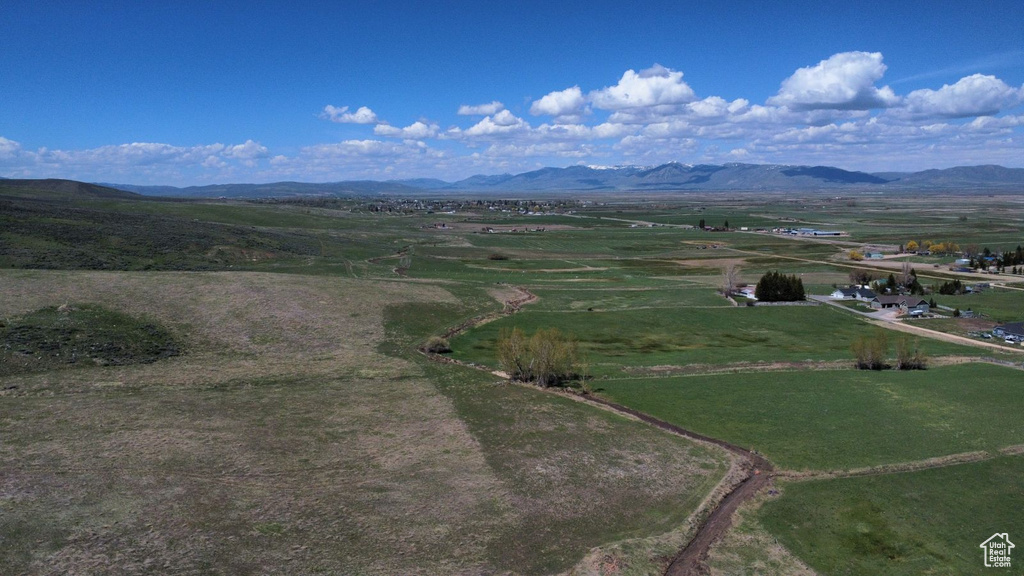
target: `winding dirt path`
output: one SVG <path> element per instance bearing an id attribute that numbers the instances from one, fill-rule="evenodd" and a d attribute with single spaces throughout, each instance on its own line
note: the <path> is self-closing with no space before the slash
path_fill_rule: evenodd
<path id="1" fill-rule="evenodd" d="M 442 336 L 448 340 L 470 329 L 493 321 L 508 315 L 518 312 L 522 306 L 535 302 L 539 297 L 522 287 L 511 287 L 517 293 L 516 297 L 504 300 L 502 310 L 477 316 L 463 322 L 447 330 Z M 451 359 L 441 357 L 454 362 L 458 362 Z"/>
<path id="2" fill-rule="evenodd" d="M 769 483 L 774 474 L 774 467 L 767 459 L 760 455 L 723 440 L 703 435 L 664 421 L 644 413 L 598 397 L 586 396 L 585 400 L 637 418 L 663 430 L 694 440 L 717 445 L 740 457 L 742 466 L 747 472 L 746 477 L 729 491 L 698 528 L 696 534 L 672 561 L 665 572 L 666 576 L 688 576 L 706 574 L 708 553 L 712 545 L 724 535 L 732 525 L 732 516 L 739 507 Z"/>
<path id="3" fill-rule="evenodd" d="M 746 477 L 733 486 L 711 511 L 698 528 L 694 536 L 672 561 L 665 572 L 666 576 L 694 576 L 708 573 L 707 560 L 711 546 L 723 536 L 732 525 L 732 517 L 736 510 L 770 482 L 774 474 L 774 468 L 770 461 L 759 454 L 723 440 L 703 435 L 659 419 L 647 414 L 593 395 L 581 395 L 579 399 L 638 419 L 665 431 L 693 440 L 718 446 L 739 457 L 739 464 L 746 473 Z M 514 287 L 517 297 L 504 301 L 503 310 L 474 317 L 446 331 L 443 337 L 451 338 L 475 327 L 519 311 L 522 306 L 536 301 L 538 297 L 524 288 Z M 419 351 L 436 362 L 462 365 L 490 372 L 503 377 L 508 377 L 500 372 L 493 372 L 487 367 L 466 363 L 438 354 Z"/>

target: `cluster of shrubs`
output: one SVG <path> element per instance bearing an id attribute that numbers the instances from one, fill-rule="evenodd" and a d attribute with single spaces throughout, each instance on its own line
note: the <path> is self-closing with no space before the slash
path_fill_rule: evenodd
<path id="1" fill-rule="evenodd" d="M 578 354 L 577 343 L 556 328 L 539 329 L 529 338 L 519 327 L 500 332 L 497 344 L 497 353 L 499 364 L 511 379 L 526 382 L 532 382 L 542 387 L 560 385 L 578 378 Z"/>
<path id="2" fill-rule="evenodd" d="M 182 354 L 182 346 L 170 331 L 152 322 L 93 304 L 81 304 L 73 306 L 66 304 L 59 307 L 50 306 L 25 315 L 0 322 L 0 376 L 75 366 L 147 364 Z"/>
<path id="3" fill-rule="evenodd" d="M 421 350 L 428 353 L 437 354 L 450 353 L 452 350 L 448 340 L 439 336 L 431 336 L 421 348 Z"/>
<path id="4" fill-rule="evenodd" d="M 892 368 L 899 370 L 922 370 L 926 369 L 927 360 L 925 355 L 917 346 L 916 342 L 912 343 L 908 337 L 902 336 L 896 342 L 896 362 L 895 366 L 888 363 L 888 341 L 884 333 L 879 332 L 871 336 L 864 336 L 853 343 L 851 349 L 854 355 L 856 367 L 863 370 L 882 370 Z"/>

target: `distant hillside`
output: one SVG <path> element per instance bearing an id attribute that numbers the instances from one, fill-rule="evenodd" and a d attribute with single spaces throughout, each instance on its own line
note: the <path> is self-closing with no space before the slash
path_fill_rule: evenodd
<path id="1" fill-rule="evenodd" d="M 1016 168 L 1007 168 L 995 165 L 973 166 L 956 167 L 942 170 L 934 169 L 913 173 L 883 173 L 875 175 L 890 180 L 896 185 L 910 187 L 943 188 L 966 187 L 1024 187 L 1024 169 Z"/>
<path id="2" fill-rule="evenodd" d="M 164 186 L 105 185 L 145 195 L 202 198 L 257 198 L 307 196 L 355 197 L 360 196 L 413 196 L 430 194 L 542 192 L 546 193 L 656 191 L 804 191 L 827 190 L 991 190 L 1024 191 L 1024 169 L 995 166 L 960 167 L 909 173 L 898 172 L 868 173 L 827 166 L 768 165 L 733 163 L 722 165 L 689 165 L 675 162 L 652 167 L 629 166 L 617 167 L 572 166 L 561 168 L 549 167 L 519 174 L 477 175 L 455 182 L 426 178 L 385 181 L 350 181 L 327 183 L 282 182 L 265 184 L 230 184 L 179 188 Z"/>
<path id="3" fill-rule="evenodd" d="M 444 188 L 450 185 L 450 183 L 443 180 L 432 178 L 416 178 L 414 179 L 409 179 L 391 180 L 384 182 L 387 184 L 396 184 L 424 190 L 428 190 Z"/>
<path id="4" fill-rule="evenodd" d="M 105 186 L 80 182 L 71 180 L 53 179 L 30 180 L 26 179 L 1 179 L 0 184 L 0 196 L 10 196 L 54 200 L 69 200 L 87 198 L 129 199 L 140 199 L 140 195 L 132 192 Z"/>
<path id="5" fill-rule="evenodd" d="M 841 186 L 886 184 L 887 180 L 867 173 L 848 171 L 832 167 L 761 165 L 733 163 L 724 165 L 689 165 L 675 162 L 653 167 L 596 168 L 583 166 L 574 166 L 563 168 L 545 168 L 521 174 L 496 177 L 477 176 L 451 184 L 446 190 L 485 191 L 594 191 L 611 190 L 615 191 L 644 190 L 658 191 L 693 190 L 809 190 Z"/>

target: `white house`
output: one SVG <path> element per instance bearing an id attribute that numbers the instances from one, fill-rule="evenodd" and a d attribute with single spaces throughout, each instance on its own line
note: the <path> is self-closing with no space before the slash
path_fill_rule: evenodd
<path id="1" fill-rule="evenodd" d="M 854 299 L 865 302 L 869 302 L 877 296 L 871 289 L 855 286 L 851 286 L 848 288 L 838 288 L 830 294 L 830 298 L 846 300 Z"/>

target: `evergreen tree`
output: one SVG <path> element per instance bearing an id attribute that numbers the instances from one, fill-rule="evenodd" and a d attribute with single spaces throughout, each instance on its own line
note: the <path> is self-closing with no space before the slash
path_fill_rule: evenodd
<path id="1" fill-rule="evenodd" d="M 801 279 L 795 275 L 783 275 L 776 271 L 772 271 L 763 275 L 755 289 L 755 297 L 760 301 L 768 302 L 787 301 L 800 301 L 806 298 L 805 290 Z"/>

